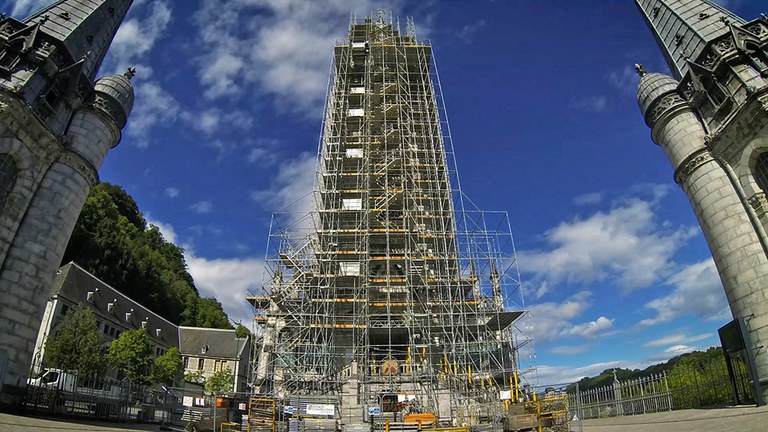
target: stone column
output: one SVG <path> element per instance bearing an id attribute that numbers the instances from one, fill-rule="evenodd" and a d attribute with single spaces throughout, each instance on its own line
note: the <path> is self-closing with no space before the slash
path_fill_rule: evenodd
<path id="1" fill-rule="evenodd" d="M 64 151 L 48 168 L 36 190 L 7 253 L 0 275 L 0 351 L 7 355 L 6 371 L 0 396 L 0 406 L 11 406 L 19 404 L 24 390 L 40 322 L 52 283 L 75 224 L 89 191 L 98 181 L 97 171 L 109 150 L 119 143 L 123 126 L 133 104 L 133 90 L 127 77 L 106 77 L 98 81 L 95 87 L 95 102 L 77 111 L 73 116 L 66 134 L 63 139 Z"/>
<path id="2" fill-rule="evenodd" d="M 677 91 L 678 82 L 668 76 L 659 74 L 646 74 L 641 81 L 638 93 L 639 102 L 647 123 L 652 129 L 652 139 L 663 148 L 675 170 L 674 178 L 685 192 L 693 208 L 713 256 L 733 315 L 746 318 L 748 323 L 764 322 L 768 317 L 768 305 L 765 288 L 768 284 L 768 260 L 762 241 L 753 224 L 760 222 L 751 220 L 746 203 L 742 201 L 735 179 L 730 177 L 724 167 L 724 163 L 715 159 L 706 143 L 706 132 L 694 109 Z M 755 396 L 768 402 L 768 354 L 765 347 L 768 343 L 768 328 L 749 324 L 752 346 L 746 347 L 755 355 L 759 380 L 763 384 L 761 394 Z"/>

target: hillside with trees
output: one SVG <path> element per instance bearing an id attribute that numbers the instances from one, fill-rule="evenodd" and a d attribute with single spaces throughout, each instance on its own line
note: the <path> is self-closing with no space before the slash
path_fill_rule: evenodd
<path id="1" fill-rule="evenodd" d="M 73 261 L 118 290 L 176 324 L 212 328 L 231 328 L 228 318 L 221 305 L 215 298 L 201 298 L 192 277 L 188 272 L 182 249 L 164 238 L 156 226 L 148 225 L 134 199 L 119 186 L 102 183 L 93 188 L 87 199 L 77 222 L 61 263 Z"/>
<path id="2" fill-rule="evenodd" d="M 666 372 L 667 374 L 691 371 L 707 366 L 718 365 L 722 363 L 724 368 L 725 359 L 721 347 L 711 347 L 706 352 L 696 351 L 683 354 L 672 358 L 667 361 L 652 365 L 644 369 L 630 369 L 614 368 L 605 370 L 597 376 L 583 378 L 578 382 L 580 391 L 585 391 L 596 388 L 612 385 L 614 380 L 614 370 L 617 380 L 621 382 Z"/>

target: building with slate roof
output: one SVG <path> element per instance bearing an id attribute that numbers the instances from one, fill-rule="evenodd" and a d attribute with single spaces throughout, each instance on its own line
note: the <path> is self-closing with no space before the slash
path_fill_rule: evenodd
<path id="1" fill-rule="evenodd" d="M 58 270 L 45 310 L 36 342 L 32 368 L 39 367 L 45 355 L 44 347 L 47 337 L 54 333 L 68 311 L 80 304 L 87 305 L 95 315 L 102 342 L 106 347 L 123 332 L 141 328 L 146 329 L 152 350 L 155 356 L 163 355 L 170 347 L 179 347 L 179 331 L 177 326 L 99 279 L 75 263 L 68 263 Z"/>
<path id="2" fill-rule="evenodd" d="M 71 262 L 61 267 L 57 272 L 37 337 L 32 365 L 32 373 L 38 372 L 45 356 L 45 340 L 54 333 L 66 314 L 78 305 L 86 305 L 95 315 L 102 343 L 106 348 L 124 332 L 140 328 L 146 329 L 153 356 L 159 356 L 176 346 L 183 357 L 185 373 L 201 372 L 202 378 L 207 378 L 217 371 L 228 369 L 232 371 L 235 379 L 235 391 L 245 392 L 247 386 L 248 360 L 251 354 L 249 338 L 237 338 L 235 330 L 177 326 L 104 282 L 75 263 Z"/>
<path id="3" fill-rule="evenodd" d="M 185 374 L 198 372 L 206 379 L 216 372 L 228 369 L 234 373 L 234 391 L 239 392 L 245 392 L 247 388 L 248 366 L 248 361 L 250 357 L 250 338 L 237 338 L 235 330 L 179 326 L 178 331 L 179 349 L 183 357 Z"/>

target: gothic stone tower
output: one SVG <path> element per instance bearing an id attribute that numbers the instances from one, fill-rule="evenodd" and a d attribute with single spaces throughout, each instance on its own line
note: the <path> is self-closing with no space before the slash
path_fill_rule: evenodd
<path id="1" fill-rule="evenodd" d="M 509 224 L 472 218 L 486 213 L 467 211 L 456 180 L 450 139 L 441 108 L 440 92 L 429 45 L 417 40 L 411 20 L 403 34 L 381 10 L 376 17 L 351 21 L 348 38 L 337 42 L 334 53 L 334 67 L 327 104 L 312 213 L 274 220 L 268 260 L 271 275 L 265 296 L 249 298 L 257 309 L 264 336 L 253 379 L 260 393 L 270 392 L 295 407 L 299 416 L 307 414 L 297 397 L 340 397 L 340 413 L 345 430 L 361 426 L 364 419 L 377 422 L 389 419 L 399 409 L 435 412 L 441 420 L 477 424 L 497 417 L 504 405 L 498 390 L 511 388 L 518 376 L 511 329 L 521 313 L 509 294 L 519 287 L 514 256 L 501 253 L 502 246 L 510 244 Z"/>
<path id="2" fill-rule="evenodd" d="M 646 73 L 640 65 L 637 70 L 642 76 L 638 91 L 639 104 L 654 141 L 665 151 L 674 169 L 674 178 L 688 196 L 712 253 L 734 317 L 745 319 L 751 343 L 747 348 L 756 356 L 758 401 L 768 402 L 768 235 L 768 202 L 766 195 L 768 188 L 768 19 L 763 18 L 748 22 L 708 0 L 635 0 L 664 54 L 674 77 L 655 73 Z"/>
<path id="3" fill-rule="evenodd" d="M 97 171 L 108 151 L 119 143 L 122 129 L 133 106 L 133 88 L 127 76 L 109 76 L 93 81 L 110 44 L 133 0 L 61 0 L 22 21 L 7 16 L 0 20 L 0 386 L 0 406 L 9 407 L 18 404 L 24 388 L 38 328 L 51 284 L 74 225 L 90 188 L 98 182 Z"/>

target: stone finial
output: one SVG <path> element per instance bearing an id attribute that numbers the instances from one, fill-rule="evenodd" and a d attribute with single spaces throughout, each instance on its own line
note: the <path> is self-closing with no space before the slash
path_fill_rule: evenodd
<path id="1" fill-rule="evenodd" d="M 132 78 L 136 75 L 136 68 L 134 67 L 129 67 L 124 74 L 124 76 L 130 80 Z"/>
<path id="2" fill-rule="evenodd" d="M 647 73 L 646 69 L 645 68 L 642 64 L 635 64 L 635 71 L 640 77 L 644 77 Z"/>

